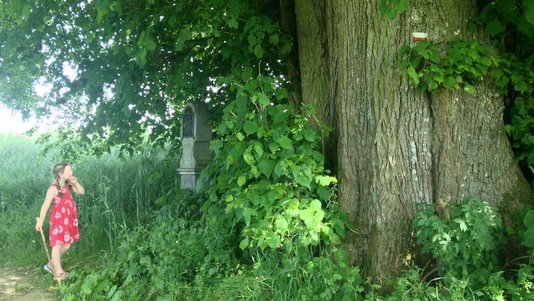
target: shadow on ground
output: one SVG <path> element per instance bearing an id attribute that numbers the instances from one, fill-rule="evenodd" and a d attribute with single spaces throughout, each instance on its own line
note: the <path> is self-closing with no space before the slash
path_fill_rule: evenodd
<path id="1" fill-rule="evenodd" d="M 35 286 L 36 281 L 36 277 L 47 277 L 50 275 L 45 275 L 36 270 L 20 268 L 12 268 L 0 267 L 0 301 L 38 301 L 53 301 L 57 300 L 56 296 L 51 291 Z"/>

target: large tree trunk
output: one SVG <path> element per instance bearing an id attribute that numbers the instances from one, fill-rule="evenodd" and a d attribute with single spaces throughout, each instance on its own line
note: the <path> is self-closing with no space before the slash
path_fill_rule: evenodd
<path id="1" fill-rule="evenodd" d="M 317 127 L 321 128 L 325 125 L 328 130 L 323 131 L 323 152 L 327 155 L 327 167 L 336 172 L 337 158 L 337 141 L 336 139 L 337 131 L 335 130 L 336 120 L 335 106 L 334 99 L 329 96 L 328 45 L 326 27 L 326 3 L 322 0 L 295 0 L 295 7 L 297 23 L 297 30 L 298 52 L 300 64 L 301 90 L 302 103 L 315 107 L 316 113 L 312 121 Z"/>
<path id="2" fill-rule="evenodd" d="M 479 84 L 476 98 L 465 93 L 442 90 L 429 95 L 402 81 L 397 55 L 402 43 L 410 43 L 412 31 L 427 32 L 431 41 L 447 41 L 457 37 L 481 39 L 480 33 L 467 34 L 466 23 L 476 12 L 476 0 L 410 0 L 410 9 L 392 21 L 379 14 L 380 0 L 315 0 L 309 1 L 297 0 L 296 5 L 303 101 L 319 102 L 323 121 L 331 122 L 337 134 L 337 155 L 340 205 L 349 215 L 355 229 L 346 242 L 354 263 L 361 265 L 368 276 L 396 275 L 414 253 L 411 224 L 417 202 L 436 202 L 439 198 L 457 200 L 467 196 L 480 197 L 496 205 L 515 204 L 532 199 L 532 192 L 514 162 L 510 146 L 503 131 L 502 113 L 503 101 L 492 89 L 491 82 Z"/>

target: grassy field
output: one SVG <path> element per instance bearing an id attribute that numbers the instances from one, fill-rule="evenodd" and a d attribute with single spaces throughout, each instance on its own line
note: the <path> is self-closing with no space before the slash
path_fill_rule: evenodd
<path id="1" fill-rule="evenodd" d="M 131 158 L 119 159 L 116 153 L 97 158 L 86 157 L 72 164 L 73 169 L 80 182 L 86 189 L 86 195 L 75 197 L 79 212 L 81 241 L 74 245 L 66 259 L 76 262 L 76 257 L 96 256 L 100 252 L 114 249 L 117 243 L 116 236 L 121 228 L 143 224 L 159 197 L 179 186 L 179 180 L 176 173 L 177 157 L 161 152 L 140 153 Z M 4 259 L 6 265 L 30 266 L 42 264 L 46 259 L 40 236 L 34 229 L 35 220 L 39 213 L 47 188 L 53 181 L 51 169 L 54 164 L 61 160 L 52 153 L 45 156 L 41 155 L 42 147 L 35 143 L 35 139 L 23 135 L 7 134 L 0 134 L 0 220 L 0 257 Z"/>

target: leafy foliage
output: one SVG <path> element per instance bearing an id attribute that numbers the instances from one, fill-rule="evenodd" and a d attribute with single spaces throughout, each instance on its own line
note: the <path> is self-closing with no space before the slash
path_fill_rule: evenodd
<path id="1" fill-rule="evenodd" d="M 449 273 L 459 277 L 476 274 L 482 278 L 494 271 L 497 265 L 497 250 L 503 243 L 502 222 L 499 214 L 487 202 L 483 202 L 478 199 L 465 199 L 460 203 L 452 205 L 450 220 L 442 219 L 429 208 L 419 211 L 413 221 L 417 234 L 417 242 L 423 247 L 422 252 L 431 254 L 435 258 L 440 260 L 440 274 Z"/>
<path id="2" fill-rule="evenodd" d="M 292 300 L 298 298 L 328 300 L 350 300 L 363 290 L 359 269 L 349 266 L 348 257 L 344 250 L 323 251 L 321 257 L 311 253 L 304 253 L 300 256 L 286 256 L 281 259 L 273 250 L 267 249 L 266 253 L 258 254 L 257 260 L 251 264 L 244 263 L 244 253 L 240 253 L 232 233 L 214 229 L 196 221 L 200 204 L 198 199 L 182 195 L 172 195 L 169 203 L 153 213 L 153 222 L 145 227 L 137 227 L 121 233 L 119 248 L 104 260 L 100 269 L 86 268 L 74 274 L 68 285 L 60 288 L 61 300 L 230 300 L 235 299 L 258 300 Z"/>
<path id="3" fill-rule="evenodd" d="M 392 19 L 396 18 L 399 14 L 403 12 L 408 8 L 409 0 L 381 0 L 380 3 L 380 13 L 390 19 Z"/>
<path id="4" fill-rule="evenodd" d="M 525 228 L 524 232 L 522 234 L 522 240 L 525 246 L 529 248 L 534 249 L 534 210 L 528 210 L 523 219 L 523 224 Z"/>
<path id="5" fill-rule="evenodd" d="M 158 1 L 147 0 L 135 2 L 120 0 L 72 1 L 56 1 L 40 0 L 27 2 L 15 1 L 0 1 L 0 10 L 7 14 L 3 20 L 7 26 L 0 27 L 0 63 L 3 71 L 0 75 L 1 101 L 14 108 L 42 116 L 59 110 L 59 114 L 72 122 L 78 137 L 71 137 L 70 141 L 77 140 L 83 145 L 91 145 L 96 141 L 105 140 L 107 146 L 120 145 L 127 151 L 143 142 L 147 133 L 149 140 L 160 145 L 168 141 L 179 148 L 176 138 L 179 134 L 180 123 L 176 115 L 187 101 L 208 101 L 216 114 L 234 95 L 228 89 L 223 78 L 239 76 L 245 67 L 271 75 L 280 75 L 285 71 L 284 58 L 292 48 L 291 42 L 270 17 L 276 13 L 263 13 L 265 8 L 258 3 L 238 0 L 215 0 L 188 2 Z M 45 81 L 52 85 L 50 92 L 42 99 L 32 90 L 32 83 Z M 100 152 L 109 150 L 102 145 Z"/>
<path id="6" fill-rule="evenodd" d="M 497 256 L 502 247 L 505 247 L 505 234 L 499 214 L 489 204 L 478 199 L 466 199 L 451 206 L 451 214 L 450 219 L 438 216 L 433 209 L 427 205 L 422 205 L 413 222 L 418 244 L 422 245 L 422 251 L 432 254 L 438 263 L 438 270 L 440 277 L 434 279 L 427 283 L 422 271 L 414 270 L 407 271 L 405 275 L 396 280 L 393 300 L 404 300 L 404 295 L 413 298 L 425 298 L 444 300 L 486 299 L 491 300 L 527 300 L 534 297 L 534 270 L 530 264 L 522 264 L 512 271 L 503 271 Z M 532 260 L 531 255 L 518 258 Z"/>
<path id="7" fill-rule="evenodd" d="M 203 176 L 209 199 L 204 208 L 208 218 L 221 223 L 221 215 L 227 218 L 221 226 L 231 228 L 238 226 L 243 227 L 243 237 L 240 244 L 242 249 L 252 246 L 275 249 L 280 247 L 288 249 L 317 245 L 322 241 L 329 243 L 339 243 L 345 227 L 342 216 L 337 210 L 333 189 L 338 180 L 328 175 L 324 169 L 324 156 L 318 151 L 322 137 L 303 115 L 295 113 L 291 106 L 280 104 L 272 104 L 287 94 L 284 89 L 278 88 L 271 78 L 259 76 L 257 80 L 249 80 L 246 85 L 238 90 L 236 99 L 225 108 L 221 124 L 216 128 L 219 139 L 212 141 L 212 147 L 215 157 L 205 171 Z"/>

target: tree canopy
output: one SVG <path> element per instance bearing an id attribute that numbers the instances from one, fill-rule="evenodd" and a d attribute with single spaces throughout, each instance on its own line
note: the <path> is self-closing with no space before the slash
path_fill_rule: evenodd
<path id="1" fill-rule="evenodd" d="M 63 129 L 63 133 L 76 133 L 83 145 L 101 145 L 104 152 L 110 145 L 120 145 L 125 149 L 131 149 L 140 142 L 148 131 L 150 140 L 154 142 L 174 141 L 179 134 L 179 120 L 178 116 L 185 101 L 206 101 L 216 113 L 234 97 L 236 86 L 255 85 L 253 79 L 270 77 L 269 85 L 284 86 L 288 79 L 283 76 L 292 47 L 291 39 L 281 31 L 277 24 L 278 8 L 270 3 L 241 1 L 143 1 L 139 2 L 101 0 L 95 1 L 2 1 L 0 7 L 3 14 L 0 36 L 0 56 L 1 70 L 0 99 L 11 108 L 29 114 L 44 116 L 58 109 L 76 130 Z M 38 82 L 45 82 L 52 85 L 51 91 L 42 98 L 35 94 L 34 85 Z M 105 138 L 105 144 L 94 143 Z M 279 95 L 280 100 L 288 95 Z"/>
<path id="2" fill-rule="evenodd" d="M 281 29 L 283 11 L 278 1 L 207 0 L 201 1 L 142 1 L 134 3 L 121 0 L 71 1 L 24 1 L 2 0 L 0 4 L 0 100 L 9 107 L 28 115 L 45 116 L 55 109 L 75 128 L 63 129 L 63 135 L 76 136 L 82 147 L 92 145 L 93 152 L 100 153 L 112 145 L 121 145 L 124 150 L 130 150 L 143 139 L 148 129 L 150 140 L 155 142 L 172 141 L 179 133 L 179 119 L 177 115 L 186 101 L 208 101 L 219 117 L 223 106 L 235 97 L 235 89 L 246 84 L 257 85 L 250 81 L 262 76 L 278 87 L 293 81 L 293 88 L 276 99 L 287 101 L 290 93 L 298 92 L 298 77 L 287 78 L 298 73 L 299 68 L 292 58 L 296 49 L 292 38 Z M 534 6 L 531 1 L 479 1 L 481 14 L 472 22 L 473 28 L 482 27 L 494 38 L 498 50 L 512 55 L 527 67 L 532 66 Z M 380 8 L 385 17 L 394 18 L 408 8 L 409 0 L 382 0 Z M 522 141 L 529 129 L 516 122 L 508 129 L 516 141 Z M 48 83 L 52 89 L 43 98 L 34 89 L 36 83 Z M 513 112 L 524 115 L 531 105 L 520 100 L 522 105 Z M 514 81 L 516 77 L 503 77 L 501 81 Z M 516 96 L 511 95 L 510 109 Z"/>

